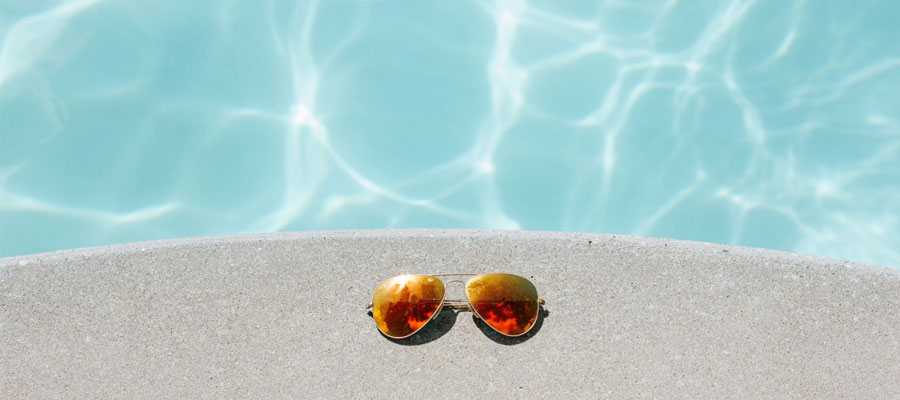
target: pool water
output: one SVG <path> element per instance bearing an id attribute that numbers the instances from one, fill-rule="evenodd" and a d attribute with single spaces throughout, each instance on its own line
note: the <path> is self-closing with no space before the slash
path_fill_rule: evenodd
<path id="1" fill-rule="evenodd" d="M 367 1 L 1 0 L 0 13 L 0 257 L 128 241 L 246 232 L 393 227 L 487 228 L 617 233 L 756 246 L 900 267 L 900 67 L 900 2 L 885 0 L 472 1 Z"/>

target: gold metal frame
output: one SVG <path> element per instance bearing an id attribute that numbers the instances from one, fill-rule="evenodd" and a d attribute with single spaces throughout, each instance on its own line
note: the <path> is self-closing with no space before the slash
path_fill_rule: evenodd
<path id="1" fill-rule="evenodd" d="M 468 297 L 468 285 L 474 278 L 482 275 L 501 274 L 503 273 L 487 273 L 479 274 L 471 273 L 449 274 L 412 274 L 404 272 L 396 276 L 409 275 L 421 275 L 434 277 L 438 278 L 452 276 L 469 276 L 470 278 L 465 281 L 455 279 L 446 281 L 440 279 L 445 288 L 444 293 L 446 297 L 446 288 L 448 283 L 457 282 L 463 284 L 466 291 L 466 300 L 458 299 L 448 300 L 442 297 L 441 302 L 436 310 L 420 328 L 406 336 L 396 337 L 385 335 L 393 339 L 402 339 L 407 338 L 419 332 L 439 314 L 445 306 L 451 309 L 460 310 L 468 310 L 472 312 L 475 317 L 484 321 L 484 319 L 472 305 Z M 537 319 L 528 329 L 521 333 L 516 335 L 508 335 L 496 329 L 488 322 L 483 323 L 496 332 L 507 337 L 518 337 L 526 334 L 532 330 L 537 323 Z M 538 314 L 537 318 L 540 318 L 541 306 L 546 304 L 544 299 L 538 297 Z M 369 309 L 373 307 L 373 303 L 367 303 L 365 309 Z M 391 277 L 382 282 L 392 279 L 395 277 Z M 521 277 L 527 280 L 527 278 Z"/>

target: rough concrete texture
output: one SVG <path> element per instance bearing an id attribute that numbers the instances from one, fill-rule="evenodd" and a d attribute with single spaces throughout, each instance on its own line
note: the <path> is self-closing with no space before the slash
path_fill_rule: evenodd
<path id="1" fill-rule="evenodd" d="M 795 254 L 711 244 L 595 234 L 495 231 L 386 230 L 245 235 L 129 244 L 0 259 L 0 398 L 520 398 L 634 398 L 900 398 L 900 271 Z M 444 311 L 423 330 L 405 341 L 392 341 L 380 335 L 364 308 L 378 282 L 404 271 L 417 273 L 510 272 L 531 278 L 548 304 L 534 331 L 517 340 L 500 337 L 467 312 Z M 464 298 L 463 285 L 450 283 L 447 297 Z"/>

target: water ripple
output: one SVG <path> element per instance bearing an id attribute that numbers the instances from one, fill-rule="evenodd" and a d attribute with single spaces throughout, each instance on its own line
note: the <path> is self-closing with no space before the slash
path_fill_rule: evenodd
<path id="1" fill-rule="evenodd" d="M 644 2 L 430 1 L 222 1 L 212 10 L 173 0 L 139 4 L 122 0 L 15 1 L 0 3 L 0 256 L 132 240 L 274 230 L 400 227 L 460 227 L 611 232 L 751 245 L 900 267 L 900 98 L 900 28 L 892 21 L 900 6 L 884 1 L 703 1 L 665 0 Z"/>

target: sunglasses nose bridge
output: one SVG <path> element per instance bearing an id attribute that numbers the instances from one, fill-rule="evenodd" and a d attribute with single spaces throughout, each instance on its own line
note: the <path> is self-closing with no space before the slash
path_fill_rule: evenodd
<path id="1" fill-rule="evenodd" d="M 464 297 L 460 298 L 457 296 L 453 296 L 456 298 L 444 299 L 444 307 L 451 309 L 462 310 L 470 310 L 468 300 Z M 450 283 L 458 283 L 462 285 L 466 285 L 466 282 L 462 280 L 455 280 L 445 280 L 445 287 L 449 287 Z"/>
<path id="2" fill-rule="evenodd" d="M 450 296 L 450 292 L 449 288 L 450 284 L 455 283 L 461 284 L 461 285 L 465 286 L 466 282 L 461 280 L 457 280 L 448 280 L 444 282 L 446 290 L 448 300 L 445 300 L 445 302 L 454 303 L 467 303 L 467 300 L 465 300 L 465 296 L 459 297 L 461 296 Z M 463 300 L 449 300 L 452 299 L 461 299 Z"/>

